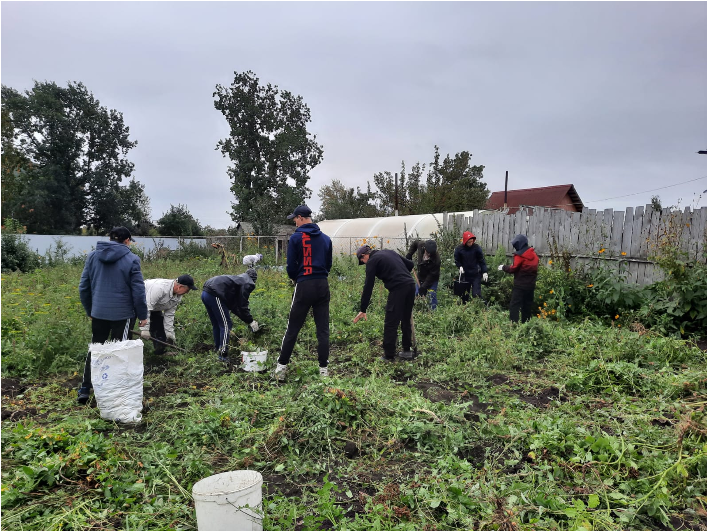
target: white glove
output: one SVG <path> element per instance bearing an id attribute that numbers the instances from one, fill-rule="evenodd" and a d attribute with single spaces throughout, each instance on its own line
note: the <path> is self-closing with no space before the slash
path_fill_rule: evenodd
<path id="1" fill-rule="evenodd" d="M 464 269 L 465 268 L 461 267 L 459 269 L 459 273 L 461 276 L 464 272 Z"/>
<path id="2" fill-rule="evenodd" d="M 257 321 L 254 320 L 253 322 L 249 324 L 250 327 L 253 333 L 257 332 L 260 328 Z"/>
<path id="3" fill-rule="evenodd" d="M 176 341 L 176 339 L 174 335 L 168 335 L 166 336 L 167 342 L 170 342 L 175 343 Z"/>
<path id="4" fill-rule="evenodd" d="M 498 268 L 499 271 L 503 271 L 503 266 L 505 265 L 499 265 Z"/>
<path id="5" fill-rule="evenodd" d="M 141 339 L 146 340 L 150 340 L 151 337 L 149 331 L 145 330 L 140 331 L 140 335 Z"/>
<path id="6" fill-rule="evenodd" d="M 488 273 L 484 273 L 483 272 L 482 277 L 483 282 L 487 282 L 488 280 Z"/>

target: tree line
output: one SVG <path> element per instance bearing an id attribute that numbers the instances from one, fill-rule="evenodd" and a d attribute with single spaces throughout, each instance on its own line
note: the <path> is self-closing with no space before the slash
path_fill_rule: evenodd
<path id="1" fill-rule="evenodd" d="M 139 235 L 199 235 L 217 230 L 202 226 L 185 205 L 172 205 L 155 223 L 150 219 L 151 209 L 144 185 L 134 178 L 134 165 L 127 156 L 136 145 L 120 112 L 103 106 L 81 82 L 69 82 L 65 88 L 53 82 L 35 82 L 32 88 L 23 92 L 2 85 L 2 218 L 14 220 L 31 233 L 59 234 L 106 233 L 113 226 L 124 225 Z M 269 83 L 263 85 L 252 71 L 236 73 L 230 86 L 216 85 L 213 106 L 224 115 L 231 133 L 214 148 L 231 160 L 227 172 L 234 198 L 229 215 L 234 223 L 250 222 L 258 234 L 272 234 L 275 224 L 273 213 L 288 213 L 311 197 L 312 192 L 307 186 L 311 170 L 323 161 L 323 147 L 308 130 L 312 112 L 301 97 Z M 337 178 L 317 191 L 322 204 L 317 219 L 390 216 L 396 208 L 401 215 L 484 208 L 489 192 L 483 180 L 483 165 L 473 165 L 468 150 L 442 158 L 436 145 L 430 162 L 416 162 L 408 169 L 402 160 L 396 188 L 394 172 L 386 170 L 375 173 L 365 189 L 347 187 Z"/>

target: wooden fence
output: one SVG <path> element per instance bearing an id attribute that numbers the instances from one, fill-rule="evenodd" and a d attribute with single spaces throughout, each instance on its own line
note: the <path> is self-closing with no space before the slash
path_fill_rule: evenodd
<path id="1" fill-rule="evenodd" d="M 543 260 L 550 260 L 566 251 L 571 257 L 571 264 L 586 263 L 599 259 L 613 268 L 627 272 L 627 281 L 639 284 L 648 284 L 661 280 L 661 270 L 650 260 L 662 246 L 676 245 L 687 254 L 689 260 L 705 262 L 707 250 L 707 207 L 692 209 L 686 206 L 685 211 L 664 209 L 660 212 L 649 205 L 618 211 L 608 209 L 601 211 L 589 209 L 581 213 L 552 209 L 534 208 L 531 216 L 525 208 L 511 215 L 496 211 L 492 212 L 474 211 L 471 217 L 454 214 L 444 214 L 443 227 L 457 231 L 472 230 L 486 255 L 493 254 L 502 246 L 509 254 L 512 250 L 511 241 L 516 234 L 524 234 Z"/>

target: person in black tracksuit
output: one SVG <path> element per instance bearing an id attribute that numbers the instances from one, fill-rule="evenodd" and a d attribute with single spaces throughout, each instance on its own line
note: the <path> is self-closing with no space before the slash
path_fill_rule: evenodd
<path id="1" fill-rule="evenodd" d="M 297 229 L 288 241 L 287 262 L 287 274 L 296 283 L 289 315 L 287 328 L 282 341 L 281 351 L 275 373 L 277 380 L 284 381 L 288 365 L 299 333 L 305 322 L 308 313 L 311 308 L 316 326 L 319 369 L 321 377 L 328 377 L 329 339 L 329 313 L 330 293 L 328 281 L 328 274 L 332 266 L 332 243 L 330 238 L 320 231 L 319 227 L 311 221 L 311 210 L 305 204 L 297 207 L 287 219 L 294 219 Z"/>
<path id="2" fill-rule="evenodd" d="M 365 245 L 356 250 L 360 265 L 366 264 L 366 278 L 362 294 L 359 314 L 354 319 L 354 324 L 362 318 L 367 321 L 366 311 L 369 305 L 376 277 L 383 281 L 385 288 L 389 290 L 385 316 L 383 345 L 384 353 L 382 360 L 388 362 L 395 361 L 398 327 L 402 326 L 402 347 L 403 351 L 399 357 L 403 359 L 412 359 L 412 313 L 415 295 L 416 284 L 410 273 L 414 266 L 413 262 L 391 250 L 372 250 L 369 246 Z"/>
<path id="3" fill-rule="evenodd" d="M 469 231 L 464 231 L 462 239 L 463 243 L 455 248 L 454 255 L 455 264 L 460 270 L 460 275 L 462 280 L 470 283 L 471 293 L 472 297 L 483 299 L 481 297 L 481 281 L 488 279 L 487 267 L 482 249 L 476 242 L 476 238 L 474 234 Z M 469 293 L 467 290 L 462 296 L 462 302 L 466 304 L 469 300 Z"/>
<path id="4" fill-rule="evenodd" d="M 249 296 L 254 289 L 257 278 L 257 272 L 251 268 L 246 273 L 238 275 L 222 275 L 210 278 L 204 284 L 201 298 L 212 324 L 215 347 L 220 361 L 228 363 L 228 342 L 229 334 L 233 325 L 230 315 L 230 311 L 235 314 L 255 332 L 259 331 L 259 325 L 253 318 L 249 309 Z"/>
<path id="5" fill-rule="evenodd" d="M 425 296 L 429 294 L 430 305 L 432 310 L 435 310 L 437 306 L 437 292 L 440 275 L 441 263 L 441 259 L 437 251 L 437 243 L 433 240 L 422 241 L 420 240 L 414 240 L 411 245 L 406 256 L 410 261 L 417 252 L 417 263 L 418 279 L 420 286 L 416 288 L 416 295 Z"/>

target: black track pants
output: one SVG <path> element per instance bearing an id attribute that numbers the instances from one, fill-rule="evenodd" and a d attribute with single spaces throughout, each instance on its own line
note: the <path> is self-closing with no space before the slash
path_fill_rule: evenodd
<path id="1" fill-rule="evenodd" d="M 167 339 L 164 327 L 164 316 L 162 311 L 150 311 L 150 323 L 149 330 L 151 338 L 165 342 Z M 159 355 L 163 354 L 166 348 L 164 345 L 153 341 L 154 353 L 155 355 Z"/>
<path id="2" fill-rule="evenodd" d="M 510 302 L 510 318 L 512 322 L 518 322 L 519 318 L 519 310 L 521 315 L 521 321 L 526 322 L 530 320 L 532 314 L 532 310 L 534 299 L 534 289 L 525 289 L 517 287 L 513 287 Z"/>
<path id="3" fill-rule="evenodd" d="M 293 349 L 299 333 L 305 322 L 308 313 L 311 308 L 316 327 L 318 359 L 320 367 L 327 367 L 329 356 L 329 314 L 330 292 L 327 279 L 314 279 L 300 282 L 295 287 L 286 331 L 283 339 L 278 363 L 285 365 L 289 363 Z"/>
<path id="4" fill-rule="evenodd" d="M 412 284 L 389 291 L 385 314 L 383 343 L 384 355 L 388 358 L 394 358 L 396 354 L 397 338 L 398 327 L 401 326 L 402 330 L 402 347 L 403 351 L 408 351 L 411 349 L 412 337 L 412 326 L 411 321 L 415 295 L 415 283 L 410 283 Z"/>
<path id="5" fill-rule="evenodd" d="M 114 321 L 92 318 L 91 322 L 92 332 L 92 343 L 105 343 L 108 339 L 117 340 L 125 340 L 129 339 L 129 332 L 134 326 L 136 318 Z M 82 386 L 81 387 L 87 389 L 92 388 L 91 377 L 91 353 L 89 350 L 86 357 Z"/>

